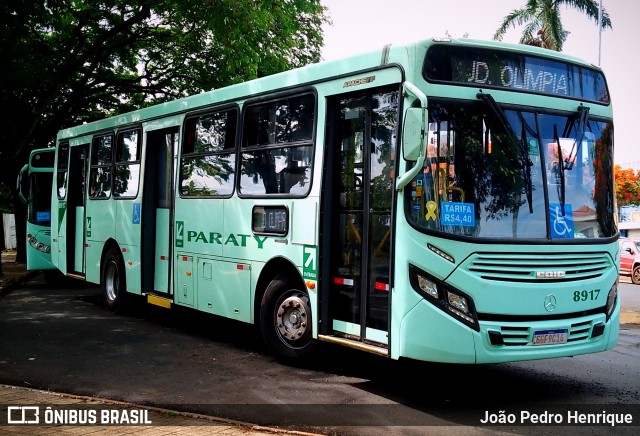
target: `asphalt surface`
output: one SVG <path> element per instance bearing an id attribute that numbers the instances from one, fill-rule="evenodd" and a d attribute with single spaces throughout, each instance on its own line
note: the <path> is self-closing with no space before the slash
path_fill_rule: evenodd
<path id="1" fill-rule="evenodd" d="M 474 426 L 487 409 L 498 411 L 511 407 L 538 406 L 542 403 L 594 403 L 623 405 L 640 403 L 639 368 L 640 327 L 624 325 L 620 348 L 600 355 L 596 366 L 590 356 L 513 365 L 463 366 L 393 361 L 365 353 L 324 344 L 316 360 L 307 366 L 293 367 L 279 363 L 267 353 L 252 326 L 186 310 L 177 312 L 146 306 L 128 315 L 114 315 L 104 309 L 99 288 L 86 287 L 86 283 L 69 281 L 54 290 L 44 283 L 41 276 L 33 276 L 26 287 L 20 285 L 21 280 L 4 279 L 0 307 L 0 382 L 25 388 L 70 394 L 84 398 L 103 398 L 141 407 L 228 418 L 240 423 L 239 431 L 301 431 L 328 434 L 421 434 L 430 433 L 479 434 L 513 432 L 512 428 L 487 429 Z M 576 369 L 590 374 L 576 374 L 571 368 L 574 363 Z M 538 434 L 539 428 L 533 427 L 529 433 Z M 391 430 L 404 425 L 399 433 Z"/>
<path id="2" fill-rule="evenodd" d="M 42 274 L 26 271 L 26 264 L 15 262 L 15 251 L 3 251 L 2 256 L 3 275 L 0 279 L 0 300 L 15 291 L 18 296 L 17 310 L 9 310 L 10 315 L 3 316 L 0 337 L 17 339 L 17 344 L 2 343 L 4 350 L 24 347 L 25 332 L 18 321 L 16 330 L 6 327 L 20 318 L 36 326 L 36 336 L 42 338 L 63 361 L 39 359 L 42 349 L 16 361 L 0 358 L 0 408 L 5 410 L 0 416 L 0 433 L 9 434 L 90 434 L 99 436 L 130 433 L 156 435 L 186 435 L 217 434 L 229 436 L 262 436 L 272 434 L 297 435 L 305 436 L 313 433 L 271 426 L 262 426 L 249 422 L 224 418 L 212 408 L 171 407 L 178 401 L 184 401 L 188 394 L 174 398 L 165 398 L 162 408 L 141 398 L 145 389 L 129 397 L 118 395 L 108 389 L 99 389 L 83 382 L 84 376 L 75 372 L 73 368 L 84 367 L 92 373 L 100 372 L 107 376 L 106 385 L 115 378 L 122 380 L 123 374 L 131 373 L 130 368 L 122 366 L 110 371 L 111 358 L 100 353 L 86 352 L 88 344 L 91 350 L 105 345 L 98 337 L 106 331 L 120 333 L 122 327 L 100 325 L 98 333 L 84 330 L 82 320 L 95 319 L 97 313 L 77 314 L 69 318 L 67 310 L 56 312 L 55 305 L 65 305 L 70 299 L 80 301 L 80 309 L 86 309 L 86 304 L 98 309 L 101 305 L 99 288 L 79 290 L 87 284 L 64 279 L 53 293 L 53 301 L 43 299 L 41 290 L 50 288 L 44 284 Z M 12 378 L 11 374 L 26 362 L 33 369 L 41 364 L 42 379 L 30 380 L 20 376 Z M 98 425 L 82 426 L 69 417 L 75 410 L 95 414 L 79 416 L 94 416 Z M 44 414 L 47 407 L 64 414 L 62 420 L 47 425 Z M 28 412 L 27 421 L 34 419 L 33 408 L 38 407 L 38 425 L 18 424 L 24 406 Z M 129 417 L 132 410 L 140 415 L 145 412 L 142 424 L 132 425 Z M 114 410 L 122 412 L 106 419 L 107 425 L 101 425 L 101 412 Z M 116 321 L 120 318 L 102 310 L 97 316 Z M 35 290 L 22 296 L 18 290 L 27 284 Z M 60 329 L 61 318 L 72 324 Z M 194 357 L 199 353 L 192 350 L 183 354 Z M 156 361 L 147 372 L 163 362 Z M 161 310 L 159 318 L 170 316 Z M 95 360 L 86 359 L 87 354 L 96 356 Z M 206 413 L 195 413 L 192 409 L 200 409 Z M 122 349 L 114 349 L 114 353 L 121 353 Z M 132 339 L 126 333 L 123 338 Z"/>

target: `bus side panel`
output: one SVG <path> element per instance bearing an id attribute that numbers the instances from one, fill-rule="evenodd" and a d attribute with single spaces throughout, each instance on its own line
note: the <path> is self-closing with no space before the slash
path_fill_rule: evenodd
<path id="1" fill-rule="evenodd" d="M 66 201 L 62 200 L 58 200 L 56 193 L 54 191 L 53 195 L 51 225 L 51 260 L 54 266 L 55 266 L 65 275 L 67 271 L 66 258 L 66 241 L 65 237 L 66 229 Z"/>
<path id="2" fill-rule="evenodd" d="M 312 245 L 313 246 L 317 245 L 317 230 L 318 206 L 319 200 L 315 197 L 302 200 L 296 201 L 291 204 L 290 216 L 290 228 L 292 243 L 295 244 Z"/>
<path id="3" fill-rule="evenodd" d="M 226 200 L 207 198 L 185 198 L 175 197 L 174 219 L 173 262 L 174 292 L 174 303 L 180 305 L 191 307 L 198 303 L 195 297 L 196 292 L 198 268 L 196 255 L 211 258 L 222 255 L 223 231 L 223 211 Z M 205 307 L 209 304 L 205 303 Z"/>
<path id="4" fill-rule="evenodd" d="M 80 225 L 76 225 L 74 232 L 74 252 L 75 254 L 74 259 L 73 270 L 81 272 L 84 271 L 83 265 L 84 259 L 84 247 L 85 245 L 83 232 L 85 231 L 84 226 Z M 75 213 L 75 223 L 82 223 L 84 219 L 84 206 L 76 206 L 73 211 L 67 211 L 70 212 Z"/>
<path id="5" fill-rule="evenodd" d="M 290 231 L 292 244 L 301 246 L 302 251 L 298 256 L 293 258 L 301 265 L 298 268 L 305 283 L 314 282 L 313 286 L 305 288 L 309 297 L 309 302 L 314 323 L 312 333 L 314 338 L 317 338 L 318 332 L 318 322 L 320 318 L 318 299 L 319 291 L 318 280 L 320 268 L 319 263 L 320 260 L 318 256 L 319 252 L 318 246 L 319 198 L 311 196 L 305 199 L 295 201 L 292 205 L 290 221 Z M 322 168 L 317 162 L 314 168 Z M 321 157 L 315 161 L 321 163 Z M 319 181 L 319 174 L 315 178 Z M 315 186 L 320 186 L 320 181 Z M 321 173 L 317 169 L 317 173 Z"/>
<path id="6" fill-rule="evenodd" d="M 275 199 L 260 198 L 254 199 L 241 199 L 229 202 L 225 208 L 225 224 L 224 229 L 226 237 L 223 244 L 223 253 L 226 258 L 233 258 L 264 262 L 277 256 L 283 257 L 291 260 L 292 264 L 302 268 L 302 245 L 311 244 L 316 240 L 316 210 L 317 199 L 308 197 L 308 198 L 294 200 L 285 198 Z M 254 206 L 269 206 L 285 208 L 288 212 L 288 232 L 284 235 L 269 235 L 253 232 L 252 227 L 252 215 Z M 297 218 L 293 218 L 294 202 Z M 293 225 L 298 225 L 302 229 L 294 230 Z M 304 226 L 300 224 L 302 220 L 306 220 Z M 309 232 L 308 236 L 304 232 Z"/>
<path id="7" fill-rule="evenodd" d="M 170 243 L 169 238 L 171 237 L 170 232 L 170 209 L 166 208 L 159 208 L 155 210 L 155 238 L 154 257 L 155 261 L 154 268 L 154 289 L 168 292 L 170 291 L 168 282 L 169 278 L 170 257 L 167 253 Z"/>
<path id="8" fill-rule="evenodd" d="M 136 294 L 141 294 L 141 283 L 140 232 L 141 219 L 140 215 L 141 207 L 140 202 L 136 200 L 115 200 L 116 212 L 116 238 L 121 248 L 126 274 L 126 279 L 127 291 Z"/>
<path id="9" fill-rule="evenodd" d="M 174 221 L 174 252 L 196 253 L 204 255 L 217 256 L 222 256 L 222 245 L 225 241 L 223 233 L 223 211 L 227 200 L 206 198 L 191 198 L 185 199 L 177 197 L 175 201 Z"/>
<path id="10" fill-rule="evenodd" d="M 194 260 L 193 256 L 178 252 L 175 261 L 175 272 L 176 283 L 174 295 L 175 299 L 175 303 L 189 307 L 193 307 L 194 303 L 194 278 L 193 274 L 194 268 L 193 264 Z"/>
<path id="11" fill-rule="evenodd" d="M 302 278 L 305 251 L 315 253 L 313 258 L 309 262 L 309 270 L 314 270 L 317 277 L 317 259 L 315 255 L 317 251 L 313 244 L 317 239 L 317 197 L 308 197 L 303 199 L 273 198 L 253 198 L 235 199 L 226 203 L 225 208 L 223 251 L 225 259 L 237 259 L 241 262 L 245 262 L 250 266 L 252 282 L 246 293 L 253 311 L 255 295 L 265 289 L 256 289 L 257 281 L 265 264 L 277 257 L 287 260 L 299 271 Z M 252 227 L 252 214 L 255 206 L 267 206 L 284 207 L 288 212 L 288 231 L 286 235 L 279 236 L 265 235 L 253 232 Z M 317 309 L 317 290 L 309 292 L 310 304 L 314 314 Z M 257 318 L 257 314 L 253 313 L 249 320 Z M 295 208 L 296 218 L 292 217 Z"/>
<path id="12" fill-rule="evenodd" d="M 107 200 L 90 200 L 87 202 L 86 213 L 87 224 L 86 229 L 86 239 L 87 243 L 86 252 L 86 280 L 90 282 L 99 284 L 101 280 L 101 260 L 104 249 L 105 242 L 116 237 L 115 230 L 115 205 L 113 201 Z"/>
<path id="13" fill-rule="evenodd" d="M 245 322 L 251 321 L 250 304 L 251 269 L 249 264 L 234 262 L 219 261 L 210 258 L 197 256 L 197 298 L 196 309 Z"/>
<path id="14" fill-rule="evenodd" d="M 120 244 L 126 275 L 126 284 L 128 292 L 140 295 L 141 293 L 141 281 L 140 277 L 141 273 L 141 252 L 139 246 Z"/>
<path id="15" fill-rule="evenodd" d="M 101 264 L 101 260 L 103 244 L 97 241 L 88 241 L 85 254 L 86 256 L 86 281 L 98 284 L 100 284 Z"/>

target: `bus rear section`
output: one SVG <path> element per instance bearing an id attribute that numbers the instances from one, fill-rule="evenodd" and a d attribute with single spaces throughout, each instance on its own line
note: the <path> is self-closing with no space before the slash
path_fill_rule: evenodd
<path id="1" fill-rule="evenodd" d="M 30 154 L 29 163 L 24 166 L 19 176 L 18 186 L 20 199 L 27 205 L 26 248 L 27 269 L 31 271 L 45 271 L 47 276 L 57 274 L 57 270 L 51 262 L 51 199 L 55 148 L 35 149 Z"/>

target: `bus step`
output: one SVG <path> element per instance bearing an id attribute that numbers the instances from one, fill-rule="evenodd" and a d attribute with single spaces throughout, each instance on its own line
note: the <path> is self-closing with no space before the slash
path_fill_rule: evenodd
<path id="1" fill-rule="evenodd" d="M 369 352 L 383 356 L 388 356 L 388 349 L 381 347 L 361 342 L 356 340 L 343 338 L 342 337 L 326 335 L 318 335 L 318 339 L 324 341 L 330 342 L 357 349 Z"/>
<path id="2" fill-rule="evenodd" d="M 147 303 L 164 308 L 169 309 L 171 308 L 172 301 L 168 298 L 159 296 L 158 295 L 148 294 L 147 297 Z"/>
<path id="3" fill-rule="evenodd" d="M 85 276 L 84 274 L 72 273 L 67 273 L 66 275 L 67 277 L 75 279 L 84 281 L 85 280 Z"/>

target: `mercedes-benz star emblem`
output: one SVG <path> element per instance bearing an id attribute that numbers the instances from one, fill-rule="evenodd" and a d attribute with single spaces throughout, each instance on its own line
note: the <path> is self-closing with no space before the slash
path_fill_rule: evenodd
<path id="1" fill-rule="evenodd" d="M 550 294 L 545 297 L 544 302 L 544 306 L 547 311 L 550 312 L 554 311 L 556 307 L 556 297 L 552 294 Z"/>

